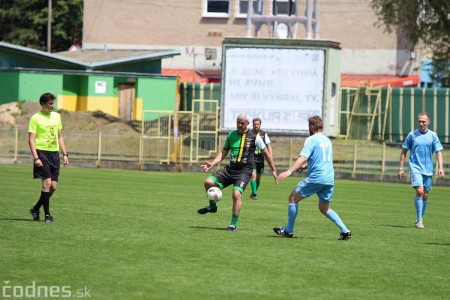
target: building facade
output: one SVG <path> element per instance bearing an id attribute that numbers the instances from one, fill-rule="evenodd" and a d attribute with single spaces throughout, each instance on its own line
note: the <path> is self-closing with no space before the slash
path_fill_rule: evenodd
<path id="1" fill-rule="evenodd" d="M 171 50 L 161 51 L 79 51 L 53 54 L 7 43 L 0 41 L 0 104 L 18 101 L 25 101 L 38 102 L 41 94 L 45 92 L 52 92 L 57 98 L 57 108 L 72 111 L 101 111 L 124 120 L 143 120 L 145 110 L 174 110 L 178 91 L 178 81 L 176 76 L 167 76 L 161 75 L 161 59 L 180 54 Z"/>
<path id="2" fill-rule="evenodd" d="M 248 0 L 150 0 L 136 1 L 132 0 L 116 1 L 89 0 L 84 2 L 83 49 L 102 49 L 106 48 L 117 49 L 129 48 L 136 49 L 164 49 L 169 48 L 179 50 L 182 55 L 163 60 L 162 68 L 167 69 L 198 69 L 221 70 L 222 44 L 225 37 L 248 37 L 249 30 L 254 37 L 257 30 L 259 37 L 283 38 L 286 27 L 284 22 L 253 22 L 249 29 L 247 17 Z M 387 34 L 382 26 L 377 25 L 377 18 L 368 0 L 348 0 L 344 1 L 318 0 L 293 0 L 295 7 L 287 7 L 291 2 L 287 0 L 252 0 L 255 13 L 269 18 L 275 15 L 282 17 L 297 16 L 300 20 L 311 13 L 315 21 L 314 34 L 309 33 L 306 23 L 296 23 L 294 27 L 295 34 L 292 38 L 315 38 L 339 42 L 342 49 L 342 74 L 381 74 L 402 76 L 418 74 L 420 51 L 413 48 L 399 32 Z"/>

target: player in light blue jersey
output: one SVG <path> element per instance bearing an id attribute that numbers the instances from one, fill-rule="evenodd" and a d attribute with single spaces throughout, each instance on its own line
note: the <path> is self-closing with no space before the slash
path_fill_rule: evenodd
<path id="1" fill-rule="evenodd" d="M 409 163 L 409 168 L 412 186 L 416 191 L 414 200 L 416 212 L 416 221 L 415 226 L 420 229 L 424 228 L 423 222 L 423 218 L 427 205 L 428 196 L 432 183 L 432 177 L 434 173 L 433 153 L 436 153 L 436 157 L 439 165 L 438 174 L 440 178 L 444 177 L 443 161 L 441 152 L 443 148 L 436 133 L 428 129 L 430 122 L 429 114 L 423 112 L 418 115 L 418 120 L 419 128 L 409 133 L 403 144 L 400 159 L 400 165 L 397 176 L 401 180 L 404 175 L 403 166 L 407 152 L 410 150 Z"/>
<path id="2" fill-rule="evenodd" d="M 320 212 L 328 218 L 338 226 L 340 230 L 339 240 L 346 240 L 351 238 L 351 232 L 347 228 L 337 213 L 329 207 L 334 191 L 334 178 L 333 155 L 332 142 L 322 133 L 323 123 L 320 116 L 313 116 L 308 119 L 310 136 L 306 140 L 298 158 L 294 164 L 289 169 L 278 176 L 278 180 L 282 180 L 291 175 L 294 170 L 302 170 L 308 168 L 308 175 L 304 180 L 300 181 L 290 194 L 288 198 L 289 203 L 288 208 L 288 222 L 286 226 L 273 228 L 274 232 L 281 236 L 292 238 L 293 236 L 295 222 L 299 208 L 298 202 L 316 193 L 320 199 L 318 204 Z"/>

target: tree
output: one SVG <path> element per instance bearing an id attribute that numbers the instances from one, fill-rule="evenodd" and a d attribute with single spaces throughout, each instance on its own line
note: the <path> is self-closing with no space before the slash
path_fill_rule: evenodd
<path id="1" fill-rule="evenodd" d="M 21 0 L 17 1 L 5 0 L 0 0 L 0 40 L 7 42 L 40 50 L 47 50 L 47 32 L 48 0 Z M 81 38 L 82 30 L 83 6 L 83 0 L 52 0 L 51 52 L 55 52 L 68 50 L 75 40 Z"/>
<path id="2" fill-rule="evenodd" d="M 444 87 L 450 87 L 450 5 L 450 1 L 446 0 L 371 0 L 371 5 L 379 19 L 378 25 L 384 25 L 389 33 L 398 27 L 402 29 L 408 39 L 415 45 L 421 41 L 432 53 L 433 67 L 431 77 L 440 83 Z"/>

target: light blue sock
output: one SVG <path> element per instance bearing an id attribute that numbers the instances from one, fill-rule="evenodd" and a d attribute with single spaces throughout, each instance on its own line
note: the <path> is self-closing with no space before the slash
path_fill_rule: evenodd
<path id="1" fill-rule="evenodd" d="M 422 219 L 424 215 L 427 207 L 427 201 L 423 200 L 422 203 Z"/>
<path id="2" fill-rule="evenodd" d="M 289 202 L 288 211 L 288 223 L 286 227 L 285 226 L 285 231 L 288 233 L 293 233 L 295 221 L 298 213 L 298 204 L 290 203 Z"/>
<path id="3" fill-rule="evenodd" d="M 340 218 L 338 214 L 334 211 L 330 209 L 327 213 L 326 216 L 328 218 L 337 225 L 340 229 L 342 233 L 344 233 L 348 231 L 347 227 L 345 226 L 343 222 Z"/>
<path id="4" fill-rule="evenodd" d="M 416 221 L 418 221 L 422 220 L 423 205 L 423 201 L 421 197 L 416 196 L 414 199 L 414 201 L 416 212 Z"/>

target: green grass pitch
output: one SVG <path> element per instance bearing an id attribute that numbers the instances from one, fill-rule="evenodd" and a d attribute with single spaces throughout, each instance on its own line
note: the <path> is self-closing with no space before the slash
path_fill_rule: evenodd
<path id="1" fill-rule="evenodd" d="M 78 294 L 96 299 L 450 299 L 450 187 L 433 186 L 422 231 L 414 227 L 415 215 L 413 200 L 414 191 L 407 182 L 403 184 L 337 180 L 331 207 L 337 211 L 354 236 L 348 241 L 338 241 L 339 229 L 318 211 L 316 195 L 301 202 L 293 239 L 278 237 L 272 231 L 272 227 L 285 225 L 287 217 L 287 195 L 300 178 L 289 178 L 275 186 L 271 177 L 264 175 L 257 201 L 249 199 L 250 186 L 245 193 L 237 232 L 224 231 L 231 218 L 231 189 L 225 189 L 217 214 L 198 215 L 196 211 L 207 204 L 202 183 L 208 173 L 172 173 L 104 169 L 62 168 L 58 189 L 51 201 L 51 210 L 55 220 L 54 224 L 32 221 L 28 210 L 37 201 L 41 181 L 31 179 L 31 165 L 0 165 L 0 294 L 0 298 L 16 293 L 26 292 L 26 287 L 32 285 L 43 290 L 50 289 L 58 296 Z"/>

